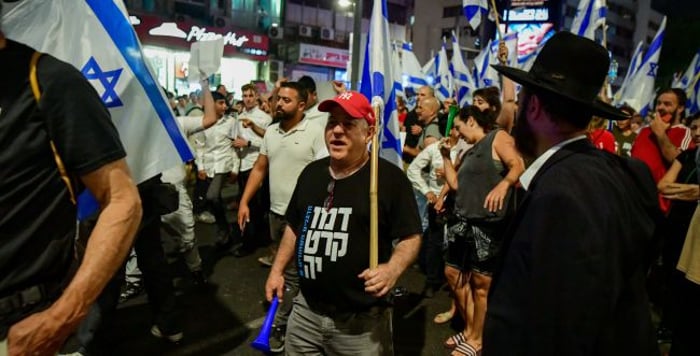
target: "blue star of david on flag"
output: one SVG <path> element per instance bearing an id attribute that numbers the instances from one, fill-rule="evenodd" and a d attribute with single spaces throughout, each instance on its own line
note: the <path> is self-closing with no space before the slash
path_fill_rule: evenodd
<path id="1" fill-rule="evenodd" d="M 650 62 L 649 64 L 649 68 L 650 67 L 648 72 L 647 75 L 651 77 L 656 77 L 657 73 L 658 63 Z"/>
<path id="2" fill-rule="evenodd" d="M 121 68 L 109 71 L 103 71 L 93 56 L 90 58 L 80 71 L 89 80 L 98 80 L 104 88 L 104 91 L 101 95 L 101 99 L 107 108 L 123 106 L 123 104 L 118 95 L 115 89 L 118 81 L 123 70 L 123 68 Z"/>

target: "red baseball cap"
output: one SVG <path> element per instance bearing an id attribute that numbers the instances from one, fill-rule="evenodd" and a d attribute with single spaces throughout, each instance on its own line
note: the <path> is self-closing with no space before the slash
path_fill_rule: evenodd
<path id="1" fill-rule="evenodd" d="M 319 104 L 318 110 L 322 112 L 329 112 L 334 106 L 338 105 L 350 116 L 356 119 L 363 119 L 371 126 L 375 124 L 375 116 L 374 111 L 368 99 L 362 94 L 356 91 L 347 91 L 342 93 L 331 99 L 326 100 Z"/>

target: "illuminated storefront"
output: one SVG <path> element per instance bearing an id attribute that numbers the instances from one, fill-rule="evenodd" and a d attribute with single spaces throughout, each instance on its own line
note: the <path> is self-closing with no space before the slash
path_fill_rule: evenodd
<path id="1" fill-rule="evenodd" d="M 144 48 L 144 53 L 156 75 L 158 82 L 171 91 L 181 94 L 186 94 L 201 88 L 196 84 L 190 84 L 187 79 L 190 46 L 192 42 L 220 37 L 224 38 L 224 54 L 220 72 L 216 76 L 215 84 L 224 84 L 229 91 L 238 91 L 241 86 L 251 81 L 259 79 L 259 63 L 268 60 L 269 38 L 265 35 L 229 27 L 218 27 L 206 26 L 188 21 L 176 22 L 165 20 L 155 16 L 141 15 L 132 15 L 131 20 L 134 27 Z"/>

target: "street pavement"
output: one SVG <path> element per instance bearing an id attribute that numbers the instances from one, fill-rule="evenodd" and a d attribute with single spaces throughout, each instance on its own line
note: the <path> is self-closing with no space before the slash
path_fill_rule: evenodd
<path id="1" fill-rule="evenodd" d="M 173 282 L 177 290 L 179 307 L 182 314 L 184 338 L 180 344 L 174 345 L 149 335 L 152 315 L 145 294 L 121 304 L 114 319 L 107 325 L 113 347 L 108 352 L 115 355 L 262 355 L 249 346 L 256 337 L 265 315 L 264 285 L 269 269 L 258 262 L 257 258 L 265 255 L 270 251 L 262 246 L 249 256 L 235 258 L 230 251 L 221 251 L 214 247 L 215 226 L 198 223 L 195 230 L 204 264 L 204 270 L 210 283 L 203 288 L 193 285 L 185 264 L 175 251 L 175 245 L 168 237 L 164 236 L 164 245 L 175 277 Z M 442 347 L 442 341 L 457 331 L 451 324 L 437 325 L 432 322 L 434 315 L 445 310 L 450 306 L 447 290 L 438 291 L 433 298 L 425 299 L 420 296 L 424 280 L 422 273 L 416 267 L 410 267 L 397 284 L 406 288 L 409 294 L 394 301 L 394 346 L 396 355 L 448 355 L 447 350 Z M 76 343 L 71 340 L 63 351 L 73 351 Z"/>

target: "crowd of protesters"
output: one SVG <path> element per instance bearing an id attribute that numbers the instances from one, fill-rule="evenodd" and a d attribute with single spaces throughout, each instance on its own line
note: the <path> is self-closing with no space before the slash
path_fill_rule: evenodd
<path id="1" fill-rule="evenodd" d="M 450 291 L 449 309 L 433 318 L 436 325 L 461 317 L 465 327 L 442 342 L 451 355 L 578 354 L 658 354 L 657 340 L 672 341 L 672 355 L 696 355 L 700 350 L 693 338 L 695 321 L 700 318 L 700 149 L 700 113 L 687 113 L 685 92 L 677 89 L 659 90 L 653 111 L 644 117 L 627 105 L 615 109 L 599 94 L 608 64 L 607 53 L 593 42 L 563 32 L 550 39 L 529 73 L 497 65 L 503 79 L 500 87 L 479 88 L 472 95 L 472 104 L 450 111 L 456 99 L 437 100 L 431 86 L 420 87 L 412 98 L 397 98 L 403 140 L 403 167 L 379 159 L 379 265 L 368 267 L 370 223 L 369 184 L 371 172 L 368 146 L 377 132 L 376 119 L 368 98 L 335 82 L 336 97 L 321 102 L 312 78 L 280 79 L 269 93 L 261 93 L 255 84 L 240 87 L 241 101 L 223 85 L 214 88 L 204 79 L 201 91 L 187 95 L 167 94 L 177 121 L 195 153 L 195 159 L 136 186 L 130 180 L 117 133 L 88 83 L 74 70 L 62 78 L 54 73 L 66 66 L 48 55 L 36 61 L 30 48 L 0 36 L 0 61 L 17 68 L 0 91 L 0 108 L 21 102 L 23 111 L 2 110 L 3 120 L 23 118 L 28 109 L 40 112 L 26 117 L 47 122 L 48 131 L 31 136 L 10 132 L 13 137 L 41 137 L 40 148 L 28 139 L 23 161 L 0 153 L 4 167 L 37 166 L 39 170 L 0 175 L 4 194 L 0 196 L 0 231 L 3 241 L 0 286 L 0 350 L 34 350 L 33 354 L 55 353 L 67 335 L 76 328 L 80 355 L 100 355 L 110 349 L 103 330 L 119 303 L 145 291 L 154 312 L 152 335 L 175 343 L 186 337 L 160 239 L 161 227 L 176 239 L 194 285 L 207 285 L 194 231 L 195 223 L 216 224 L 216 247 L 241 258 L 268 246 L 271 252 L 258 261 L 271 267 L 264 294 L 282 299 L 270 337 L 271 351 L 292 354 L 393 354 L 390 295 L 400 275 L 415 262 L 425 274 L 424 298 L 432 298 L 446 285 Z M 77 274 L 58 283 L 57 266 L 69 276 L 72 240 L 31 249 L 24 245 L 35 235 L 58 226 L 63 239 L 72 232 L 74 206 L 68 198 L 78 186 L 90 189 L 104 209 L 80 227 L 88 241 Z M 38 191 L 53 199 L 49 215 L 38 214 L 23 202 Z M 26 265 L 4 266 L 26 251 L 44 264 L 38 273 L 19 273 Z M 90 149 L 77 149 L 72 130 L 86 124 L 97 135 Z M 30 230 L 17 228 L 12 216 L 24 214 L 40 216 Z M 50 342 L 37 346 L 30 335 L 29 328 L 49 328 Z M 224 200 L 224 187 L 235 184 L 238 194 L 231 202 Z M 27 84 L 38 65 L 40 94 Z M 73 117 L 94 117 L 67 126 L 55 123 Z M 57 326 L 55 318 L 68 308 L 76 310 Z M 63 180 L 63 166 L 55 158 L 82 183 Z M 660 325 L 652 330 L 651 312 L 660 315 Z M 505 64 L 507 49 L 501 47 L 498 60 Z M 0 130 L 0 143 L 11 142 L 6 133 Z M 120 263 L 133 245 L 130 263 Z M 83 105 L 65 104 L 80 97 Z M 517 98 L 514 82 L 523 85 Z M 98 246 L 117 234 L 120 239 Z"/>

